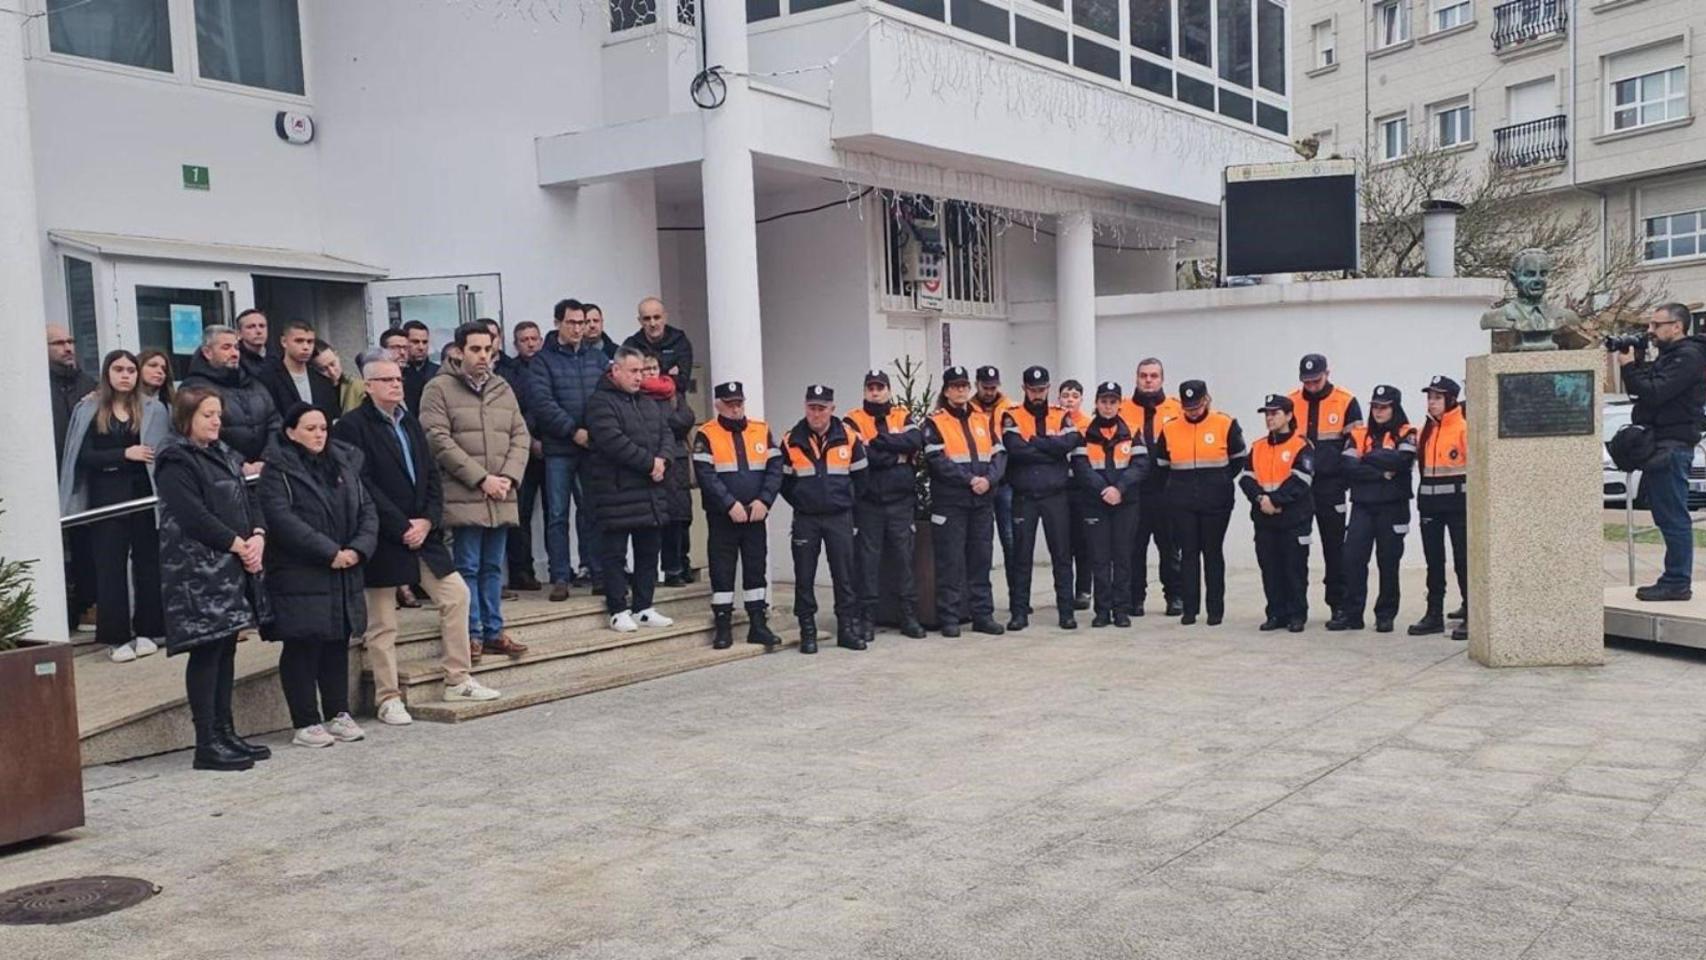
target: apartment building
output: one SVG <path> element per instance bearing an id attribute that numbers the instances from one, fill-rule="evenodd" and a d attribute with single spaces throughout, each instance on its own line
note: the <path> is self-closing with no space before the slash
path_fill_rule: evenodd
<path id="1" fill-rule="evenodd" d="M 1462 151 L 1473 164 L 1492 163 L 1530 175 L 1560 204 L 1593 209 L 1599 219 L 1601 253 L 1618 242 L 1638 242 L 1641 267 L 1700 315 L 1706 300 L 1706 127 L 1696 124 L 1696 109 L 1706 104 L 1706 81 L 1693 58 L 1706 47 L 1706 4 L 1699 0 L 1293 0 L 1294 137 L 1317 137 L 1324 155 L 1360 156 L 1376 167 L 1419 150 Z"/>

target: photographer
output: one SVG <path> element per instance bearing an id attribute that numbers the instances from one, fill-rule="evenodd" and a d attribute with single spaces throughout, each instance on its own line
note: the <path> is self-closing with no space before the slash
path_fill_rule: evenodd
<path id="1" fill-rule="evenodd" d="M 1643 483 L 1655 525 L 1660 529 L 1666 546 L 1663 574 L 1655 584 L 1638 589 L 1637 598 L 1643 601 L 1670 601 L 1691 599 L 1693 548 L 1691 519 L 1687 507 L 1687 474 L 1695 445 L 1701 440 L 1701 421 L 1706 405 L 1706 338 L 1688 336 L 1691 314 L 1683 304 L 1671 303 L 1657 307 L 1648 323 L 1648 332 L 1657 346 L 1657 357 L 1649 361 L 1630 346 L 1617 353 L 1627 391 L 1635 400 L 1631 421 L 1650 430 L 1658 448 L 1645 469 Z"/>

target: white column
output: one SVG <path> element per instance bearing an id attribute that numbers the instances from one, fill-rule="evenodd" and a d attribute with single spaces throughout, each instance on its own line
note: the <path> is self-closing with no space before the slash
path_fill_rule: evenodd
<path id="1" fill-rule="evenodd" d="M 745 72 L 748 66 L 746 23 L 736 4 L 700 4 L 701 29 L 707 31 L 708 63 L 724 66 L 728 97 L 719 108 L 702 111 L 704 126 L 704 158 L 701 165 L 706 273 L 709 370 L 712 383 L 734 380 L 744 382 L 749 416 L 762 417 L 764 409 L 763 369 L 754 187 L 751 150 L 753 121 L 750 110 L 750 93 L 745 78 L 729 74 Z"/>
<path id="2" fill-rule="evenodd" d="M 1090 213 L 1079 211 L 1060 214 L 1057 218 L 1056 259 L 1056 284 L 1057 368 L 1051 371 L 1055 384 L 1072 377 L 1084 383 L 1087 392 L 1093 392 L 1097 378 L 1096 358 L 1095 281 L 1093 255 L 1093 220 Z"/>
<path id="3" fill-rule="evenodd" d="M 37 610 L 31 636 L 36 639 L 66 640 L 69 635 L 65 615 L 58 489 L 44 337 L 45 309 L 31 137 L 23 55 L 23 18 L 0 10 L 0 144 L 6 144 L 0 151 L 0 322 L 14 348 L 0 351 L 0 393 L 19 405 L 19 414 L 8 419 L 8 460 L 0 475 L 0 555 L 9 560 L 34 560 L 33 575 Z"/>

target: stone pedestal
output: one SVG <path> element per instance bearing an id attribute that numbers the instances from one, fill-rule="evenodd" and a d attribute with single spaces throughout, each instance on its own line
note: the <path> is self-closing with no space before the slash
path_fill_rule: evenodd
<path id="1" fill-rule="evenodd" d="M 1485 666 L 1601 665 L 1604 659 L 1601 410 L 1598 355 L 1584 350 L 1497 354 L 1469 357 L 1465 388 L 1468 422 L 1469 654 Z M 1550 374 L 1585 373 L 1591 402 L 1590 424 L 1569 424 L 1571 410 L 1581 410 L 1562 396 L 1553 401 L 1546 393 Z M 1540 381 L 1526 381 L 1527 399 L 1501 398 L 1500 376 L 1542 374 Z M 1519 436 L 1514 433 L 1573 428 L 1588 431 L 1549 436 Z M 1501 437 L 1501 402 L 1510 402 L 1505 433 Z M 1512 379 L 1507 385 L 1515 394 L 1520 382 Z"/>

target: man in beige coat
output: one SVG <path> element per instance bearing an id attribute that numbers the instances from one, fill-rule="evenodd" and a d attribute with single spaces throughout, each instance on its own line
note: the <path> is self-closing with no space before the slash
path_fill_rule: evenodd
<path id="1" fill-rule="evenodd" d="M 482 643 L 484 651 L 518 657 L 528 649 L 505 634 L 501 602 L 508 529 L 519 524 L 518 489 L 527 465 L 531 439 L 516 397 L 507 381 L 493 373 L 495 346 L 489 328 L 476 322 L 459 326 L 454 337 L 462 357 L 459 369 L 448 365 L 422 388 L 419 418 L 443 476 L 444 524 L 452 533 L 456 567 L 472 591 L 469 609 L 470 639 Z"/>

